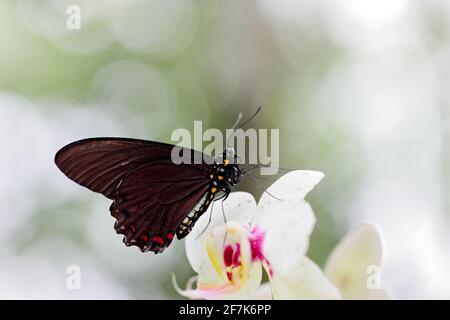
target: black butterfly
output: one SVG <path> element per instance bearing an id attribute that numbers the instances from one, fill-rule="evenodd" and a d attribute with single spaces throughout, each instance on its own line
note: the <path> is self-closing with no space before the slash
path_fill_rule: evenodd
<path id="1" fill-rule="evenodd" d="M 212 158 L 200 152 L 176 146 L 183 155 L 190 155 L 190 160 L 176 165 L 172 160 L 173 145 L 156 142 L 123 138 L 93 138 L 74 142 L 64 147 L 56 154 L 55 162 L 61 171 L 73 181 L 95 192 L 100 193 L 113 201 L 110 210 L 112 216 L 117 220 L 114 226 L 117 233 L 124 235 L 124 242 L 127 246 L 136 245 L 143 252 L 151 251 L 159 253 L 169 246 L 175 235 L 180 240 L 188 235 L 196 222 L 214 201 L 227 198 L 232 189 L 249 170 L 241 171 L 233 148 L 225 148 L 222 155 L 216 158 Z M 262 110 L 260 106 L 255 113 L 239 127 L 241 128 L 255 117 Z M 239 124 L 243 114 L 239 114 L 233 129 Z M 227 146 L 231 136 L 227 140 Z"/>
<path id="2" fill-rule="evenodd" d="M 198 219 L 208 208 L 213 201 L 226 198 L 234 185 L 240 182 L 242 172 L 236 162 L 237 158 L 232 148 L 226 148 L 222 156 L 214 159 L 197 151 L 183 148 L 183 154 L 191 154 L 192 164 L 174 164 L 170 158 L 174 145 L 148 141 L 122 138 L 93 138 L 75 142 L 66 146 L 56 154 L 55 161 L 60 170 L 73 181 L 95 192 L 100 193 L 113 201 L 110 210 L 112 216 L 117 219 L 114 226 L 117 233 L 124 235 L 124 242 L 127 246 L 134 245 L 138 246 L 142 252 L 151 251 L 159 253 L 169 246 L 175 235 L 179 240 L 187 236 Z M 204 160 L 199 164 L 194 163 L 196 156 Z"/>

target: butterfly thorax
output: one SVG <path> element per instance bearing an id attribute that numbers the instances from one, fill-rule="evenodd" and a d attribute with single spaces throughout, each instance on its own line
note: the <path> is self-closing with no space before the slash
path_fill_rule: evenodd
<path id="1" fill-rule="evenodd" d="M 202 199 L 197 204 L 185 218 L 176 231 L 177 237 L 180 239 L 185 237 L 191 230 L 196 222 L 206 211 L 210 206 L 212 202 L 222 199 L 225 200 L 231 192 L 231 188 L 240 182 L 242 173 L 237 162 L 237 157 L 235 154 L 233 149 L 228 148 L 224 150 L 223 155 L 215 159 L 209 179 L 210 181 L 208 191 Z"/>
<path id="2" fill-rule="evenodd" d="M 214 168 L 215 173 L 210 176 L 213 186 L 215 186 L 221 191 L 228 195 L 230 191 L 230 187 L 237 185 L 240 181 L 242 173 L 237 162 L 238 158 L 233 148 L 226 148 L 221 156 L 215 159 L 215 163 Z"/>

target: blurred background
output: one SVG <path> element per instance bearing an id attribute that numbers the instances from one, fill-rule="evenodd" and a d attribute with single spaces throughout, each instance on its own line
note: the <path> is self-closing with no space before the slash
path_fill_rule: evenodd
<path id="1" fill-rule="evenodd" d="M 193 120 L 204 120 L 204 127 L 229 128 L 240 110 L 249 115 L 261 104 L 265 108 L 252 124 L 257 128 L 280 128 L 280 165 L 284 167 L 319 170 L 327 176 L 308 197 L 317 215 L 317 224 L 311 242 L 309 256 L 322 266 L 334 246 L 350 229 L 367 220 L 376 222 L 384 232 L 385 255 L 383 280 L 394 298 L 450 298 L 450 140 L 450 1 L 366 0 L 257 0 L 249 1 L 185 0 L 71 1 L 59 0 L 20 1 L 2 0 L 0 8 L 0 298 L 75 298 L 126 299 L 179 298 L 171 284 L 171 273 L 175 272 L 181 285 L 193 274 L 184 253 L 184 242 L 176 241 L 163 255 L 141 254 L 136 247 L 126 248 L 113 229 L 114 220 L 109 214 L 110 201 L 76 185 L 59 172 L 52 160 L 58 148 L 72 141 L 92 136 L 122 136 L 169 142 L 172 129 L 193 128 Z M 82 290 L 66 290 L 66 270 L 69 265 L 81 266 Z M 78 5 L 81 11 L 81 30 L 71 30 L 66 27 L 68 5 Z M 250 182 L 239 187 L 258 196 L 261 192 Z"/>

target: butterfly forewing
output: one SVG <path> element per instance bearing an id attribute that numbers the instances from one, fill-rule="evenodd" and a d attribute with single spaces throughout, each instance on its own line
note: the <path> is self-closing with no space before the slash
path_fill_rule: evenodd
<path id="1" fill-rule="evenodd" d="M 70 144 L 59 151 L 55 158 L 55 162 L 62 172 L 71 179 L 81 185 L 95 192 L 101 193 L 107 197 L 112 199 L 119 183 L 126 175 L 135 169 L 150 163 L 166 162 L 171 162 L 171 154 L 173 145 L 142 140 L 119 138 L 95 138 L 78 141 Z M 192 152 L 192 160 L 196 157 L 208 157 L 194 150 L 183 148 L 183 152 Z"/>

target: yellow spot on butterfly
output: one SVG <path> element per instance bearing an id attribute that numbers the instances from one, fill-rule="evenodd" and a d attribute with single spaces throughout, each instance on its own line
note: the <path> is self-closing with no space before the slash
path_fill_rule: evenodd
<path id="1" fill-rule="evenodd" d="M 229 164 L 229 160 L 227 159 L 225 159 L 224 162 L 224 166 L 227 166 Z"/>
<path id="2" fill-rule="evenodd" d="M 224 179 L 224 177 L 219 175 L 218 178 L 219 182 L 220 181 Z"/>
<path id="3" fill-rule="evenodd" d="M 214 177 L 211 173 L 210 178 L 211 179 L 215 178 Z"/>
<path id="4" fill-rule="evenodd" d="M 211 189 L 211 193 L 216 193 L 217 192 L 217 188 L 216 187 L 212 187 Z"/>

